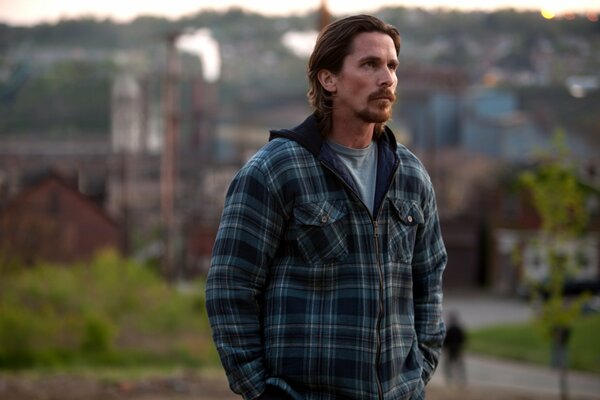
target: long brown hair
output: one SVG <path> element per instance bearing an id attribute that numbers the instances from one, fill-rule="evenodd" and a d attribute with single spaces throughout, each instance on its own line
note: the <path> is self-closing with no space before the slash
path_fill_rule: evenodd
<path id="1" fill-rule="evenodd" d="M 376 17 L 361 14 L 340 19 L 328 25 L 320 32 L 309 60 L 307 73 L 309 82 L 308 99 L 319 121 L 319 129 L 323 135 L 329 134 L 332 128 L 332 109 L 333 105 L 331 93 L 323 88 L 318 79 L 318 71 L 325 69 L 335 74 L 341 71 L 345 57 L 351 53 L 353 40 L 360 33 L 379 32 L 392 37 L 397 55 L 400 50 L 401 41 L 399 31 L 393 26 L 385 23 Z M 375 131 L 376 136 L 383 128 L 383 124 L 376 124 Z"/>

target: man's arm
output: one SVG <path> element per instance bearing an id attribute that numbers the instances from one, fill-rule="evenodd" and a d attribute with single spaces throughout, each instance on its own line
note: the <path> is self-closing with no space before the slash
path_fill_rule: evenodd
<path id="1" fill-rule="evenodd" d="M 234 179 L 228 192 L 220 225 L 213 250 L 206 291 L 206 305 L 214 339 L 232 390 L 241 395 L 247 400 L 257 398 L 265 389 L 265 371 L 260 317 L 261 299 L 266 283 L 269 265 L 279 244 L 283 228 L 284 216 L 280 213 L 281 209 L 268 189 L 263 175 L 259 169 L 250 165 L 243 168 Z"/>
<path id="2" fill-rule="evenodd" d="M 425 222 L 422 228 L 418 230 L 413 257 L 413 291 L 415 318 L 415 328 L 419 345 L 424 361 L 422 378 L 426 384 L 431 377 L 437 366 L 441 352 L 445 333 L 442 311 L 442 274 L 446 265 L 447 255 L 442 238 L 434 191 L 430 186 L 429 194 L 424 211 L 425 217 Z"/>

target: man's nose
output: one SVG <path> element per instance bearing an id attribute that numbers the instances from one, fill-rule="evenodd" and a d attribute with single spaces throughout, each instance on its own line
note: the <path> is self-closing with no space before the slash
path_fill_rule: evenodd
<path id="1" fill-rule="evenodd" d="M 391 70 L 388 68 L 384 68 L 382 73 L 381 73 L 379 85 L 384 87 L 388 87 L 392 86 L 396 81 L 397 83 L 397 76 L 395 71 Z"/>

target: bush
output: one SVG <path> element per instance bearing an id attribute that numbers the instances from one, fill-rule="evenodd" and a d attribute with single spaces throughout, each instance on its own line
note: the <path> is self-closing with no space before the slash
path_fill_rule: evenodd
<path id="1" fill-rule="evenodd" d="M 17 368 L 30 366 L 33 362 L 35 353 L 33 348 L 34 338 L 34 332 L 39 328 L 35 326 L 35 320 L 29 313 L 13 308 L 3 306 L 0 309 L 0 367 L 11 366 Z"/>
<path id="2" fill-rule="evenodd" d="M 113 349 L 114 334 L 115 328 L 113 324 L 105 318 L 93 315 L 85 317 L 85 319 L 81 345 L 81 350 L 86 353 L 99 354 L 106 353 Z"/>
<path id="3" fill-rule="evenodd" d="M 169 285 L 152 270 L 130 260 L 124 259 L 112 252 L 103 252 L 89 263 L 74 265 L 41 265 L 34 268 L 22 269 L 3 276 L 0 282 L 0 368 L 10 369 L 36 366 L 53 366 L 58 364 L 113 365 L 154 362 L 169 364 L 197 365 L 214 360 L 214 351 L 205 314 L 197 309 L 205 303 L 202 284 L 196 284 L 192 293 L 186 294 Z"/>

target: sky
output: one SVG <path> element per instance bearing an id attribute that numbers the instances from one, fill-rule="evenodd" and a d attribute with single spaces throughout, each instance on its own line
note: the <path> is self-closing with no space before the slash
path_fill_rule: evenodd
<path id="1" fill-rule="evenodd" d="M 124 22 L 143 14 L 173 18 L 207 9 L 222 10 L 234 6 L 269 15 L 301 14 L 316 9 L 322 0 L 114 0 L 0 0 L 0 21 L 14 25 L 31 25 L 42 22 L 55 22 L 62 18 L 78 17 L 83 15 L 103 18 L 107 17 Z M 385 6 L 398 6 L 435 8 L 439 7 L 466 10 L 491 10 L 499 8 L 510 8 L 532 10 L 548 10 L 557 14 L 569 12 L 581 13 L 592 12 L 600 12 L 600 0 L 445 0 L 326 0 L 330 10 L 334 15 L 373 11 Z"/>

